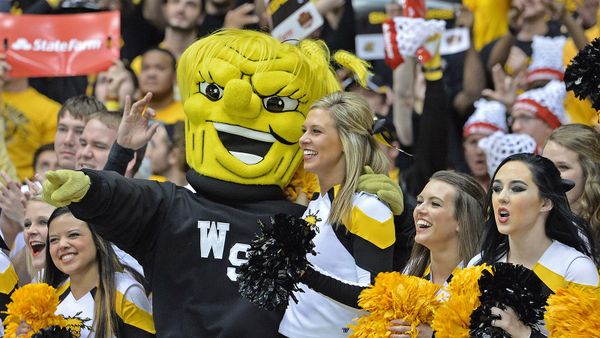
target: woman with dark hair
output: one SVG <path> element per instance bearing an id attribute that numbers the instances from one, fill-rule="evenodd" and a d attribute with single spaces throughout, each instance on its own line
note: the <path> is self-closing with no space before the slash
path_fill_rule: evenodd
<path id="1" fill-rule="evenodd" d="M 123 270 L 110 244 L 102 239 L 86 222 L 76 219 L 67 207 L 56 209 L 48 219 L 48 236 L 46 258 L 45 282 L 61 291 L 60 300 L 56 313 L 67 317 L 74 316 L 91 319 L 86 323 L 92 329 L 82 331 L 81 337 L 96 337 L 100 338 L 121 337 L 154 337 L 155 333 L 150 304 L 142 286 L 128 273 Z"/>
<path id="2" fill-rule="evenodd" d="M 481 254 L 472 259 L 469 265 L 488 263 L 505 262 L 522 265 L 531 270 L 538 276 L 544 285 L 545 292 L 549 294 L 570 284 L 597 286 L 599 281 L 597 268 L 594 262 L 592 253 L 595 245 L 587 224 L 581 219 L 571 212 L 565 193 L 565 182 L 561 180 L 560 173 L 551 161 L 546 158 L 531 154 L 516 154 L 508 157 L 500 164 L 492 179 L 492 184 L 486 198 L 487 219 Z M 501 328 L 513 337 L 530 337 L 533 329 L 522 323 L 510 307 L 505 310 L 495 307 L 491 312 L 500 318 L 492 321 L 492 325 Z M 537 327 L 541 332 L 546 330 L 542 327 Z"/>
<path id="3" fill-rule="evenodd" d="M 422 277 L 436 284 L 445 285 L 451 280 L 454 270 L 463 267 L 477 252 L 484 216 L 483 202 L 485 193 L 482 187 L 473 177 L 452 171 L 438 171 L 431 178 L 423 190 L 417 197 L 417 204 L 413 213 L 414 222 L 416 227 L 415 243 L 411 255 L 404 273 L 415 276 Z M 395 319 L 389 329 L 392 333 L 390 337 L 405 337 L 401 334 L 411 331 L 411 325 L 401 319 Z M 418 326 L 419 337 L 432 337 L 432 331 L 428 324 L 422 324 Z M 443 287 L 440 292 L 445 294 Z"/>

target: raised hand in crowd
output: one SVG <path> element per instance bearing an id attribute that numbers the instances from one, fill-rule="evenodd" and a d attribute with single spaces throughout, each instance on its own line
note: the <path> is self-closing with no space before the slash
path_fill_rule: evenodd
<path id="1" fill-rule="evenodd" d="M 466 116 L 472 112 L 474 102 L 481 97 L 482 90 L 485 89 L 485 78 L 481 76 L 485 71 L 484 67 L 478 52 L 475 48 L 475 42 L 473 30 L 474 20 L 474 14 L 465 6 L 461 6 L 457 13 L 456 22 L 456 26 L 465 28 L 469 31 L 470 41 L 470 48 L 465 52 L 463 72 L 463 84 L 462 89 L 454 98 L 453 105 L 458 113 Z"/>
<path id="2" fill-rule="evenodd" d="M 320 13 L 325 16 L 328 13 L 336 11 L 343 7 L 345 3 L 345 0 L 318 0 L 315 5 L 315 6 L 319 12 Z"/>
<path id="3" fill-rule="evenodd" d="M 567 9 L 565 5 L 565 1 L 551 0 L 543 0 L 543 2 L 550 14 L 554 19 L 558 20 L 564 24 L 577 49 L 582 49 L 589 42 L 585 35 L 584 29 L 580 23 L 575 19 Z"/>
<path id="4" fill-rule="evenodd" d="M 152 98 L 152 93 L 148 93 L 142 98 L 131 105 L 131 96 L 126 96 L 123 116 L 118 130 L 117 141 L 118 144 L 125 148 L 136 150 L 146 145 L 150 140 L 156 131 L 159 125 L 156 123 L 150 125 L 150 120 L 155 117 L 155 110 L 147 106 Z"/>
<path id="5" fill-rule="evenodd" d="M 36 174 L 33 180 L 27 179 L 24 180 L 26 187 L 26 189 L 20 188 L 23 192 L 26 199 L 27 200 L 31 199 L 31 197 L 38 195 L 42 193 L 42 186 L 41 182 L 46 178 L 38 174 Z"/>
<path id="6" fill-rule="evenodd" d="M 13 245 L 15 239 L 19 232 L 23 231 L 23 225 L 25 213 L 26 196 L 21 190 L 20 184 L 12 179 L 8 174 L 2 171 L 0 173 L 0 177 L 2 177 L 3 183 L 0 187 L 0 228 L 4 237 L 5 242 L 9 248 Z"/>
<path id="7" fill-rule="evenodd" d="M 492 69 L 492 73 L 494 85 L 494 89 L 485 89 L 481 92 L 483 96 L 491 100 L 495 100 L 504 104 L 508 108 L 510 109 L 516 100 L 517 96 L 517 90 L 521 82 L 523 84 L 524 72 L 518 72 L 516 77 L 512 77 L 506 74 L 500 64 L 496 64 Z"/>
<path id="8" fill-rule="evenodd" d="M 225 16 L 224 24 L 224 28 L 238 28 L 240 29 L 247 25 L 255 24 L 259 24 L 259 16 L 255 14 L 255 5 L 251 3 L 245 3 L 233 9 L 229 10 Z"/>
<path id="9" fill-rule="evenodd" d="M 113 108 L 117 109 L 125 106 L 125 98 L 128 96 L 135 97 L 136 93 L 136 87 L 134 79 L 135 74 L 126 69 L 125 65 L 121 60 L 117 60 L 107 71 L 99 74 L 95 90 L 97 98 L 101 101 L 106 104 L 111 101 L 118 102 L 119 107 L 108 107 L 109 109 Z"/>
<path id="10" fill-rule="evenodd" d="M 514 34 L 519 31 L 522 27 L 524 22 L 523 13 L 525 4 L 519 1 L 515 1 L 512 5 L 508 13 L 508 17 L 509 31 Z"/>
<path id="11" fill-rule="evenodd" d="M 339 28 L 340 21 L 341 21 L 346 0 L 318 0 L 315 5 L 320 14 L 324 17 L 329 25 L 335 30 Z"/>

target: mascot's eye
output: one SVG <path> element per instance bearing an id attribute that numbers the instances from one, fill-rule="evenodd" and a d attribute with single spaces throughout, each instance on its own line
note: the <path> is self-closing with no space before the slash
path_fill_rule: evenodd
<path id="1" fill-rule="evenodd" d="M 287 97 L 272 96 L 263 98 L 263 105 L 266 110 L 273 112 L 283 112 L 296 110 L 298 106 L 298 100 Z"/>
<path id="2" fill-rule="evenodd" d="M 223 89 L 217 85 L 213 83 L 202 82 L 200 83 L 199 84 L 199 91 L 209 99 L 212 101 L 216 101 L 223 97 Z"/>

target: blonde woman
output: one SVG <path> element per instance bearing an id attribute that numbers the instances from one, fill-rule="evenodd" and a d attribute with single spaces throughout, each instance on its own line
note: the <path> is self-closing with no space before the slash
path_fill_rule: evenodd
<path id="1" fill-rule="evenodd" d="M 20 254 L 15 257 L 15 266 L 19 275 L 19 280 L 21 286 L 30 282 L 39 282 L 43 280 L 43 272 L 46 265 L 46 246 L 48 231 L 48 220 L 51 214 L 56 208 L 42 200 L 40 195 L 36 195 L 27 202 L 25 210 L 24 229 L 24 237 L 26 246 L 26 250 L 22 250 Z"/>
<path id="2" fill-rule="evenodd" d="M 358 296 L 362 289 L 368 286 L 379 272 L 391 270 L 395 237 L 392 211 L 375 196 L 357 191 L 358 179 L 365 165 L 370 165 L 376 173 L 385 173 L 388 166 L 387 160 L 372 134 L 373 114 L 365 100 L 356 94 L 337 92 L 322 98 L 313 104 L 303 125 L 304 133 L 300 139 L 300 145 L 304 153 L 304 169 L 317 175 L 321 192 L 319 196 L 310 202 L 303 216 L 308 220 L 314 220 L 317 234 L 314 239 L 316 256 L 307 255 L 312 265 L 301 278 L 303 293 L 297 293 L 298 303 L 291 301 L 279 328 L 279 332 L 290 337 L 344 337 L 350 333 L 347 324 L 362 314 L 358 306 Z"/>
<path id="3" fill-rule="evenodd" d="M 555 129 L 550 136 L 541 154 L 552 161 L 560 172 L 562 178 L 573 181 L 576 185 L 566 194 L 571 208 L 573 212 L 587 221 L 591 226 L 596 244 L 600 242 L 600 134 L 594 128 L 580 124 L 568 124 Z"/>

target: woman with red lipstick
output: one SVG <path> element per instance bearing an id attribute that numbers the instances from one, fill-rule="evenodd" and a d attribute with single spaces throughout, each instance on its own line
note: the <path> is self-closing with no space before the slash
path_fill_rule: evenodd
<path id="1" fill-rule="evenodd" d="M 572 284 L 598 286 L 599 280 L 597 268 L 592 254 L 595 244 L 589 230 L 588 224 L 571 212 L 565 193 L 565 182 L 561 180 L 560 172 L 548 158 L 530 154 L 514 154 L 505 159 L 496 170 L 486 200 L 487 219 L 486 228 L 482 243 L 482 253 L 471 260 L 470 265 L 484 263 L 506 262 L 521 265 L 532 270 L 541 279 L 548 295 L 560 288 Z M 512 309 L 492 308 L 492 314 L 500 317 L 491 324 L 502 329 L 515 338 L 545 336 L 547 331 L 542 324 L 534 329 L 522 323 Z"/>
<path id="2" fill-rule="evenodd" d="M 288 337 L 346 337 L 350 333 L 348 325 L 363 313 L 358 305 L 358 297 L 361 291 L 368 286 L 379 272 L 392 270 L 395 235 L 392 211 L 374 195 L 357 191 L 358 179 L 366 165 L 370 165 L 376 173 L 383 174 L 387 172 L 388 162 L 373 135 L 373 113 L 365 100 L 357 94 L 336 92 L 314 102 L 303 125 L 304 132 L 299 142 L 304 154 L 304 169 L 317 175 L 321 193 L 318 197 L 310 202 L 303 217 L 315 224 L 317 233 L 314 239 L 316 255 L 306 255 L 312 266 L 307 269 L 300 280 L 303 291 L 294 294 L 298 302 L 290 301 L 278 331 Z"/>
<path id="3" fill-rule="evenodd" d="M 445 286 L 451 280 L 454 269 L 463 267 L 477 252 L 484 216 L 483 204 L 485 193 L 477 180 L 470 176 L 452 171 L 438 171 L 431 178 L 423 190 L 417 197 L 417 203 L 413 215 L 416 228 L 415 243 L 405 273 L 410 275 L 422 277 L 436 284 Z M 390 338 L 401 338 L 409 336 L 402 334 L 411 330 L 411 324 L 399 319 L 392 321 Z M 432 331 L 430 326 L 422 323 L 419 327 L 419 338 L 432 337 Z M 445 293 L 443 288 L 439 291 Z"/>
<path id="4" fill-rule="evenodd" d="M 46 246 L 48 231 L 48 220 L 51 214 L 56 208 L 42 200 L 40 195 L 32 198 L 27 202 L 25 211 L 24 228 L 24 235 L 26 246 L 26 250 L 21 251 L 25 258 L 26 264 L 25 264 L 27 272 L 25 275 L 19 271 L 19 280 L 21 285 L 26 284 L 32 281 L 37 282 L 43 280 L 43 272 L 46 265 Z"/>

